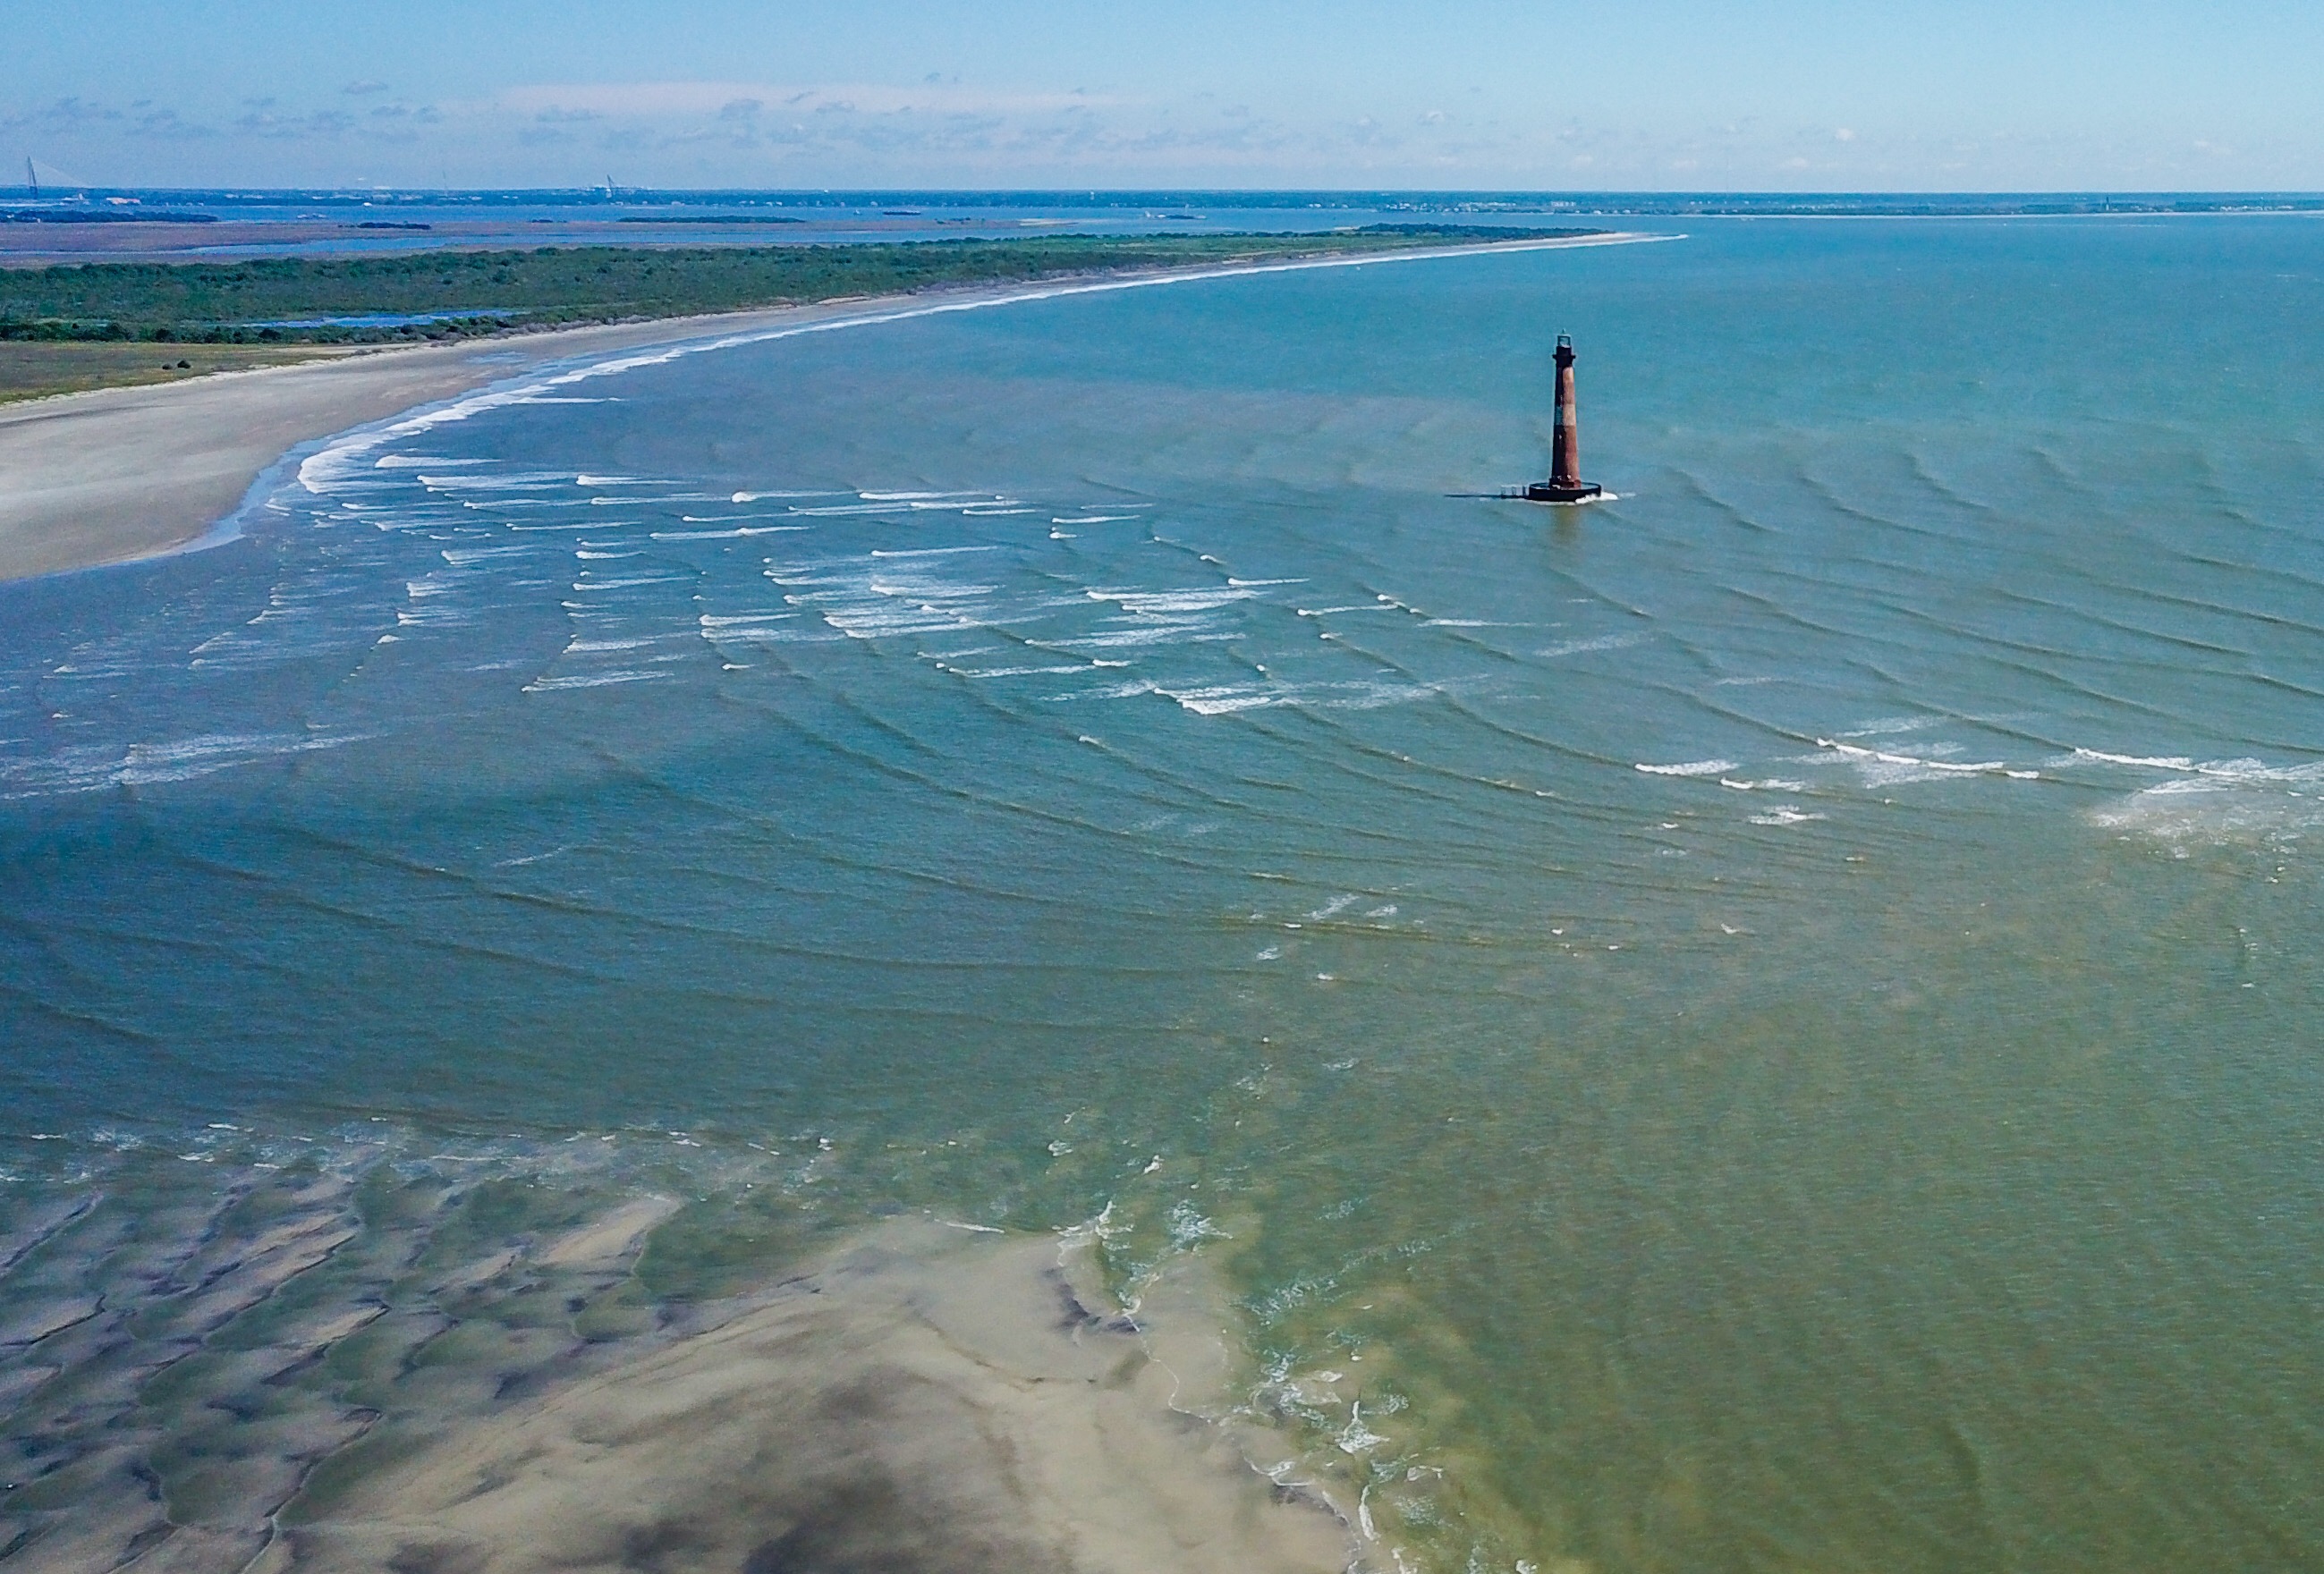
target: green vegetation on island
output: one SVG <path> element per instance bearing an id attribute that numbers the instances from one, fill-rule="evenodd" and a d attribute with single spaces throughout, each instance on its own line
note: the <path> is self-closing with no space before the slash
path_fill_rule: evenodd
<path id="1" fill-rule="evenodd" d="M 359 353 L 348 347 L 291 344 L 165 345 L 124 342 L 0 341 L 0 402 L 114 387 L 179 382 L 222 372 L 241 371 Z"/>
<path id="2" fill-rule="evenodd" d="M 691 315 L 952 287 L 1016 283 L 1076 275 L 1406 250 L 1482 241 L 1577 237 L 1600 232 L 1433 225 L 1383 225 L 1326 233 L 1107 237 L 1065 236 L 849 244 L 669 248 L 587 247 L 265 259 L 202 263 L 95 263 L 0 271 L 0 340 L 206 345 L 359 345 L 436 340 L 541 327 Z"/>

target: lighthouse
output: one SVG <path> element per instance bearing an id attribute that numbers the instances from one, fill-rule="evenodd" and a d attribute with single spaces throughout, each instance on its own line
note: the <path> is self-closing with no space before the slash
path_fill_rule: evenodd
<path id="1" fill-rule="evenodd" d="M 1573 369 L 1575 357 L 1570 336 L 1559 335 L 1554 354 L 1555 373 L 1551 475 L 1547 481 L 1527 483 L 1521 495 L 1527 501 L 1557 503 L 1576 502 L 1601 495 L 1601 486 L 1580 479 L 1578 465 L 1578 440 Z"/>

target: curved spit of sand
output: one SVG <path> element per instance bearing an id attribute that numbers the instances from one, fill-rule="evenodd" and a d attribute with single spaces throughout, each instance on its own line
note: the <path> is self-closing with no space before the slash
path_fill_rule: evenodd
<path id="1" fill-rule="evenodd" d="M 1499 252 L 1610 244 L 1670 237 L 1615 232 L 1600 235 L 1437 247 L 1414 251 L 1177 270 L 562 330 L 456 345 L 397 349 L 160 385 L 73 394 L 0 409 L 0 581 L 152 557 L 198 543 L 236 510 L 262 473 L 302 446 L 558 363 L 693 340 L 741 343 L 803 327 L 834 328 L 1079 294 L 1267 272 L 1376 264 Z"/>

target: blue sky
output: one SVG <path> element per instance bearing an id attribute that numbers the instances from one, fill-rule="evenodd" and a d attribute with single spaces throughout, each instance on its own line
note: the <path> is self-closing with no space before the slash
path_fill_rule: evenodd
<path id="1" fill-rule="evenodd" d="M 15 16 L 0 58 L 0 160 L 37 159 L 48 178 L 110 185 L 530 185 L 1044 187 L 1173 186 L 1582 189 L 2324 189 L 2324 5 L 2264 0 L 2068 4 L 2056 0 L 1766 0 L 1747 5 L 1700 0 L 1442 0 L 1438 5 L 1015 0 L 965 5 L 894 0 L 807 5 L 712 0 L 652 5 L 592 0 L 189 3 L 186 0 L 7 0 Z"/>

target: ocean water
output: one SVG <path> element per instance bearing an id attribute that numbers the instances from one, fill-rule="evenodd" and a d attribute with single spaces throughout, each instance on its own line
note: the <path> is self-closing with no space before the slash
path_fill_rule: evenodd
<path id="1" fill-rule="evenodd" d="M 828 1234 L 899 1209 L 1000 1229 L 1094 1232 L 1122 1289 L 1195 1252 L 1230 1285 L 1242 1396 L 1349 1505 L 1379 1567 L 1536 1570 L 2286 1568 L 2324 1563 L 2323 1208 L 2324 230 L 2304 216 L 2163 219 L 1702 222 L 1667 243 L 1308 271 L 1042 299 L 582 367 L 330 443 L 277 474 L 229 545 L 155 564 L 0 589 L 0 1263 L 7 1514 L 43 1533 L 133 1480 L 225 1539 L 373 1424 L 510 1383 L 571 1333 L 609 1339 L 769 1275 Z M 636 1275 L 420 1306 L 416 1274 L 644 1192 L 672 1198 Z M 1550 342 L 1579 347 L 1583 468 L 1618 497 L 1569 511 L 1469 498 L 1544 469 Z M 247 1351 L 320 1352 L 261 1386 Z"/>

